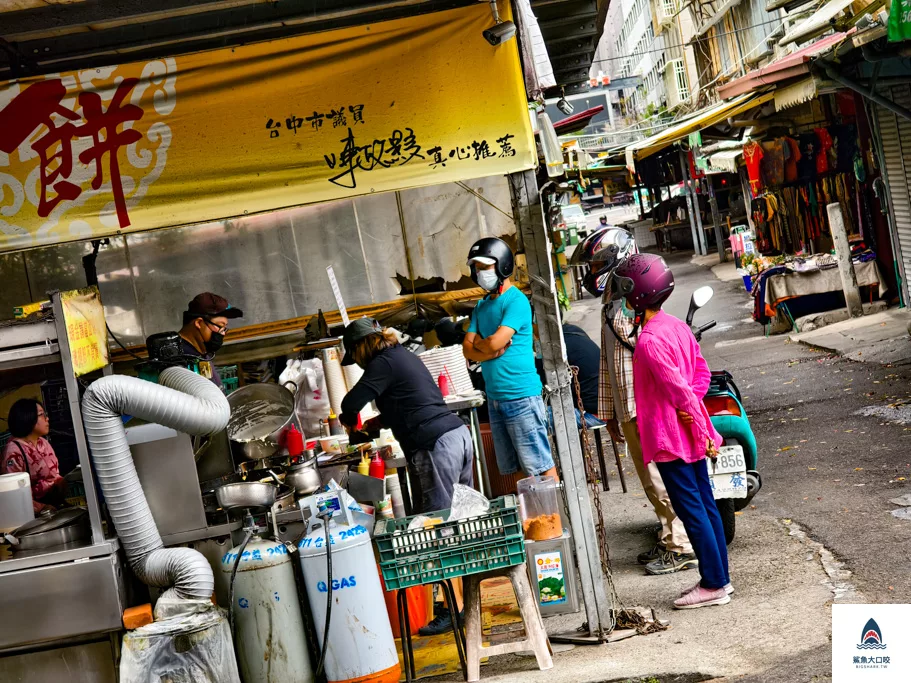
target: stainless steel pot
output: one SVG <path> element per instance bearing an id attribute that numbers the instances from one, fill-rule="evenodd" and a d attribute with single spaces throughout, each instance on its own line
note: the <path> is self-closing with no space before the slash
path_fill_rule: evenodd
<path id="1" fill-rule="evenodd" d="M 44 549 L 79 541 L 88 537 L 90 533 L 89 518 L 85 508 L 68 508 L 55 512 L 45 511 L 35 519 L 18 528 L 11 534 L 5 534 L 6 539 L 18 551 Z"/>
<path id="2" fill-rule="evenodd" d="M 276 500 L 278 488 L 273 482 L 251 482 L 247 481 L 228 484 L 215 490 L 217 500 L 220 507 L 227 511 L 244 508 L 253 510 L 271 508 Z"/>
<path id="3" fill-rule="evenodd" d="M 287 472 L 285 478 L 285 483 L 294 488 L 297 493 L 301 495 L 308 495 L 316 491 L 321 487 L 322 483 L 319 471 L 317 465 L 317 459 L 314 457 L 311 459 L 293 466 Z"/>
<path id="4" fill-rule="evenodd" d="M 231 416 L 227 428 L 227 434 L 232 443 L 232 449 L 247 459 L 262 459 L 273 455 L 279 450 L 279 440 L 283 431 L 291 421 L 294 413 L 294 394 L 282 385 L 268 383 L 261 383 L 244 386 L 228 395 L 228 401 L 231 408 Z"/>

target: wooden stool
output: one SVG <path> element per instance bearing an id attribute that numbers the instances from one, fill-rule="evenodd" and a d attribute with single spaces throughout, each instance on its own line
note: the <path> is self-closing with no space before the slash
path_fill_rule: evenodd
<path id="1" fill-rule="evenodd" d="M 480 664 L 483 657 L 530 651 L 534 652 L 540 670 L 547 670 L 553 667 L 553 652 L 548 639 L 536 600 L 533 595 L 528 577 L 526 564 L 471 575 L 464 577 L 465 587 L 465 628 L 467 663 L 467 682 L 472 683 L 480 680 Z M 485 646 L 482 641 L 481 606 L 480 585 L 482 581 L 497 576 L 508 576 L 512 584 L 524 624 L 526 637 L 521 641 Z"/>

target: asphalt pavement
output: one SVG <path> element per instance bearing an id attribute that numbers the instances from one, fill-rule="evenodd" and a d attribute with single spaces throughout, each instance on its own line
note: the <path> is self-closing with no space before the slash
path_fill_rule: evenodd
<path id="1" fill-rule="evenodd" d="M 750 316 L 751 301 L 738 280 L 720 281 L 708 267 L 691 263 L 690 253 L 668 257 L 678 285 L 665 310 L 683 319 L 693 290 L 708 283 L 716 295 L 697 315 L 697 322 L 718 321 L 718 326 L 706 333 L 701 347 L 712 369 L 729 369 L 740 386 L 759 445 L 759 465 L 764 487 L 747 509 L 737 515 L 737 534 L 730 548 L 732 581 L 737 589 L 730 605 L 683 612 L 671 610 L 672 599 L 699 577 L 691 571 L 664 577 L 645 576 L 634 557 L 652 543 L 655 519 L 628 459 L 621 459 L 630 491 L 621 494 L 615 466 L 611 470 L 611 491 L 602 494 L 606 530 L 612 558 L 613 576 L 622 604 L 650 606 L 672 623 L 669 631 L 595 647 L 580 647 L 556 657 L 553 671 L 537 672 L 532 658 L 496 657 L 482 671 L 483 680 L 570 683 L 629 681 L 733 681 L 798 683 L 831 680 L 831 605 L 835 602 L 911 602 L 911 521 L 892 516 L 901 507 L 889 501 L 911 492 L 911 366 L 911 345 L 904 361 L 891 355 L 893 363 L 858 362 L 791 341 L 787 336 L 766 337 Z M 588 296 L 574 304 L 566 319 L 583 327 L 598 343 L 600 302 Z M 564 631 L 581 623 L 582 614 L 547 619 L 549 632 Z"/>

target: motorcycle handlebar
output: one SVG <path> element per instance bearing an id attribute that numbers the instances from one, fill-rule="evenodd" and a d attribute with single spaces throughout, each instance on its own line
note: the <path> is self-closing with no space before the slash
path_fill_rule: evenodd
<path id="1" fill-rule="evenodd" d="M 694 329 L 693 332 L 695 337 L 698 342 L 701 342 L 701 340 L 703 333 L 717 325 L 717 321 L 711 321 L 706 324 Z"/>

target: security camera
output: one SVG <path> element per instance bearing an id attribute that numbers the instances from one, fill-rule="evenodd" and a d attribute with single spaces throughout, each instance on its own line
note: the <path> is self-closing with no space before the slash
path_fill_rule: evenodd
<path id="1" fill-rule="evenodd" d="M 574 106 L 568 101 L 564 98 L 561 97 L 556 106 L 563 114 L 568 116 L 572 114 L 574 110 Z"/>
<path id="2" fill-rule="evenodd" d="M 516 25 L 512 21 L 498 22 L 494 26 L 483 31 L 483 36 L 491 46 L 497 46 L 509 40 L 515 36 L 517 29 Z"/>

